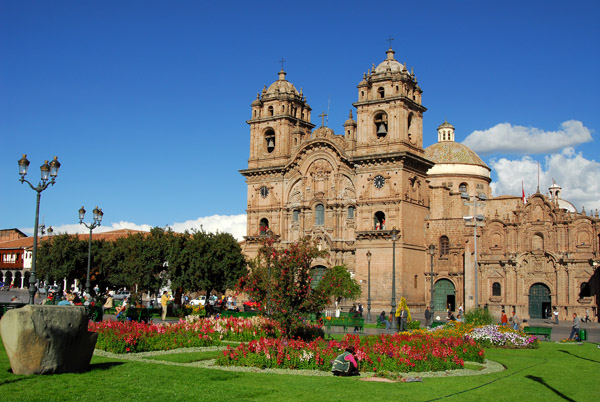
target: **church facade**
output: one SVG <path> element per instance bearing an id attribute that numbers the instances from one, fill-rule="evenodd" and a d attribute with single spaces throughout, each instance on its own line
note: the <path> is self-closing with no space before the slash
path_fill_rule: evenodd
<path id="1" fill-rule="evenodd" d="M 357 87 L 356 120 L 351 111 L 340 135 L 322 123 L 318 129 L 311 121 L 311 109 L 304 95 L 288 81 L 282 68 L 278 80 L 262 90 L 251 104 L 250 133 L 250 155 L 247 168 L 241 171 L 247 182 L 247 232 L 244 248 L 248 256 L 255 255 L 264 236 L 273 236 L 283 245 L 310 235 L 329 256 L 314 262 L 316 276 L 335 265 L 344 265 L 363 286 L 361 302 L 375 313 L 388 311 L 404 297 L 414 310 L 433 304 L 436 311 L 486 304 L 495 313 L 503 309 L 514 309 L 522 317 L 535 317 L 556 306 L 564 314 L 596 310 L 600 292 L 597 268 L 600 221 L 597 214 L 588 216 L 560 198 L 560 188 L 554 185 L 549 196 L 536 193 L 524 204 L 521 197 L 492 197 L 490 168 L 471 150 L 454 140 L 454 127 L 445 121 L 438 129 L 438 142 L 424 149 L 422 92 L 415 75 L 394 58 L 395 52 L 390 48 L 382 62 L 365 74 Z M 368 306 L 369 288 L 372 302 Z"/>

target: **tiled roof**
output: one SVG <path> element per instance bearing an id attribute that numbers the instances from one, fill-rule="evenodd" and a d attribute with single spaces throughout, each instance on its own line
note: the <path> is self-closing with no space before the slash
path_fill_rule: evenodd
<path id="1" fill-rule="evenodd" d="M 149 233 L 143 231 L 128 229 L 121 229 L 113 231 L 96 233 L 92 233 L 92 240 L 102 240 L 113 241 L 119 238 L 139 233 Z M 32 247 L 33 243 L 33 237 L 26 237 L 19 239 L 1 242 L 0 243 L 0 249 L 19 249 Z M 78 234 L 79 239 L 89 239 L 89 233 L 85 233 L 83 234 Z M 44 236 L 37 239 L 40 242 L 47 240 L 52 236 Z"/>
<path id="2" fill-rule="evenodd" d="M 452 141 L 442 141 L 425 148 L 425 154 L 426 158 L 436 163 L 447 164 L 465 164 L 482 166 L 488 168 L 488 167 L 475 152 L 463 144 Z"/>

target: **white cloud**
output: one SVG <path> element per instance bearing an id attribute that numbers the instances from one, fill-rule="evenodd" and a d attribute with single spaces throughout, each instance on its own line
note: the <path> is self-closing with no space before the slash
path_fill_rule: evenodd
<path id="1" fill-rule="evenodd" d="M 214 215 L 207 217 L 201 217 L 194 220 L 189 220 L 182 223 L 176 223 L 169 225 L 174 231 L 179 232 L 195 229 L 199 230 L 202 228 L 208 232 L 217 232 L 215 231 L 231 233 L 237 240 L 242 240 L 246 233 L 246 214 L 240 214 L 238 215 Z"/>
<path id="2" fill-rule="evenodd" d="M 521 154 L 536 154 L 556 152 L 564 148 L 573 146 L 592 141 L 592 136 L 590 130 L 584 126 L 581 121 L 569 120 L 561 124 L 561 129 L 557 131 L 544 131 L 535 127 L 513 126 L 509 123 L 502 123 L 486 130 L 476 130 L 464 139 L 463 144 L 480 154 L 502 153 Z"/>
<path id="3" fill-rule="evenodd" d="M 571 148 L 565 148 L 562 152 L 549 155 L 545 157 L 545 161 L 540 166 L 540 192 L 545 194 L 552 183 L 553 178 L 562 188 L 562 197 L 575 205 L 579 212 L 584 206 L 588 215 L 592 210 L 600 209 L 600 162 L 586 159 L 581 153 L 577 153 Z M 490 160 L 490 166 L 497 177 L 491 184 L 493 195 L 497 196 L 507 194 L 521 196 L 521 183 L 523 179 L 526 196 L 533 193 L 537 190 L 538 170 L 537 162 L 528 155 L 520 159 L 512 160 L 505 158 Z"/>
<path id="4" fill-rule="evenodd" d="M 238 215 L 216 215 L 205 217 L 201 217 L 194 220 L 189 220 L 182 223 L 174 223 L 168 226 L 174 231 L 179 232 L 195 229 L 199 230 L 202 228 L 208 232 L 224 232 L 231 233 L 239 242 L 246 234 L 246 214 L 240 214 Z M 146 231 L 150 231 L 153 226 L 146 224 L 137 224 L 124 221 L 107 225 L 103 225 L 94 229 L 94 233 L 98 233 L 123 229 L 128 229 Z M 74 234 L 89 233 L 89 230 L 82 225 L 76 224 L 68 224 L 70 225 L 54 226 L 53 229 L 55 234 L 64 233 Z M 22 231 L 30 235 L 33 235 L 33 228 L 21 228 Z"/>

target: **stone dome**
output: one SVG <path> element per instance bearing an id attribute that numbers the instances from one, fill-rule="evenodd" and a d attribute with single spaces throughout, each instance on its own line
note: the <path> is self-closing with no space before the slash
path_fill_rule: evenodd
<path id="1" fill-rule="evenodd" d="M 390 48 L 387 52 L 387 58 L 376 67 L 374 71 L 375 74 L 384 74 L 389 71 L 392 73 L 400 73 L 406 69 L 401 63 L 394 59 L 394 51 Z"/>
<path id="2" fill-rule="evenodd" d="M 447 141 L 443 142 L 439 142 L 430 146 L 425 149 L 425 157 L 437 164 L 461 164 L 481 166 L 490 169 L 475 152 L 463 144 L 452 141 Z"/>
<path id="3" fill-rule="evenodd" d="M 299 96 L 299 93 L 294 86 L 294 85 L 285 79 L 286 74 L 283 69 L 279 73 L 279 79 L 271 84 L 268 88 L 266 92 L 267 95 L 287 94 L 291 94 Z"/>

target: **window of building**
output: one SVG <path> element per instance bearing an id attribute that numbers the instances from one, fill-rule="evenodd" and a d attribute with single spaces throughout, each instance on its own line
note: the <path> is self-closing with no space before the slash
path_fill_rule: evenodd
<path id="1" fill-rule="evenodd" d="M 381 211 L 379 211 L 375 213 L 374 218 L 374 230 L 385 230 L 385 214 Z"/>
<path id="2" fill-rule="evenodd" d="M 494 282 L 492 285 L 492 296 L 501 296 L 501 284 L 498 282 Z"/>
<path id="3" fill-rule="evenodd" d="M 267 219 L 266 218 L 262 218 L 259 223 L 259 233 L 260 235 L 264 235 L 268 234 L 269 228 L 269 223 Z"/>
<path id="4" fill-rule="evenodd" d="M 465 183 L 461 183 L 459 186 L 459 192 L 464 193 L 462 192 L 467 192 L 468 190 L 468 185 Z"/>
<path id="5" fill-rule="evenodd" d="M 414 278 L 414 288 L 417 289 L 418 287 L 418 275 L 415 275 Z"/>
<path id="6" fill-rule="evenodd" d="M 348 216 L 347 214 L 348 219 L 354 219 L 355 215 L 355 207 L 353 206 L 349 206 L 348 209 Z"/>
<path id="7" fill-rule="evenodd" d="M 591 291 L 590 286 L 588 282 L 582 282 L 580 286 L 580 295 L 579 295 L 581 298 L 586 297 L 591 297 Z"/>
<path id="8" fill-rule="evenodd" d="M 378 94 L 380 98 L 384 98 L 385 96 L 385 91 L 383 87 L 379 87 L 377 90 Z"/>
<path id="9" fill-rule="evenodd" d="M 444 256 L 449 254 L 449 240 L 447 236 L 441 236 L 440 239 L 440 245 L 439 243 L 440 249 L 440 256 Z"/>
<path id="10" fill-rule="evenodd" d="M 315 225 L 322 226 L 324 225 L 325 216 L 324 215 L 324 205 L 322 204 L 318 204 L 315 208 Z"/>
<path id="11" fill-rule="evenodd" d="M 293 222 L 297 222 L 299 221 L 299 217 L 300 211 L 298 209 L 294 209 L 293 212 Z"/>
<path id="12" fill-rule="evenodd" d="M 374 122 L 375 126 L 376 134 L 378 138 L 383 138 L 387 135 L 388 131 L 388 118 L 386 113 L 384 112 L 380 112 L 375 115 Z"/>
<path id="13" fill-rule="evenodd" d="M 269 106 L 268 109 L 268 114 L 269 116 L 273 116 L 274 115 L 274 111 L 273 106 Z"/>

